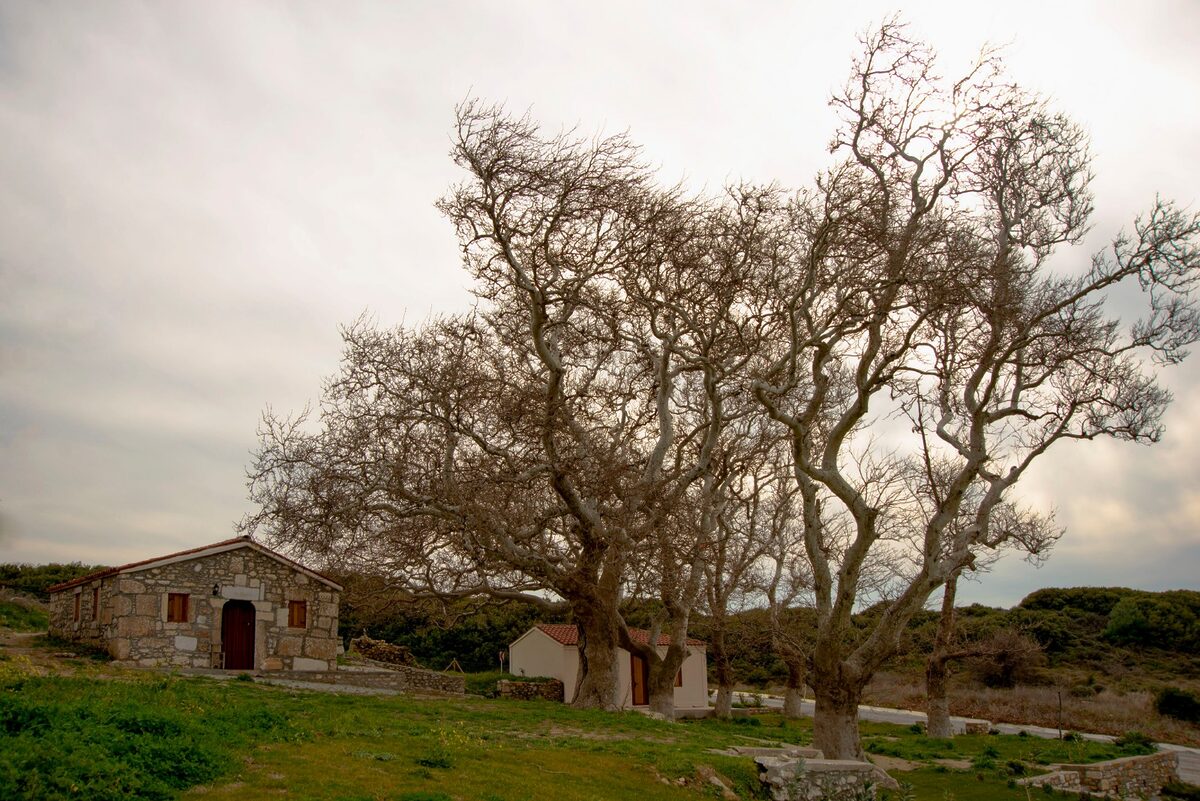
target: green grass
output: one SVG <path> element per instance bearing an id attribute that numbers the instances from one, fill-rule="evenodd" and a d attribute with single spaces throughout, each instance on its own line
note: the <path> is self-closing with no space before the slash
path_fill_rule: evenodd
<path id="1" fill-rule="evenodd" d="M 48 615 L 43 611 L 8 601 L 0 601 L 0 628 L 5 628 L 19 632 L 26 632 L 45 631 L 48 626 Z"/>
<path id="2" fill-rule="evenodd" d="M 0 661 L 0 799 L 22 799 L 232 799 L 285 797 L 302 801 L 368 799 L 525 801 L 627 798 L 650 801 L 714 798 L 714 790 L 697 779 L 697 768 L 708 765 L 727 779 L 742 799 L 765 799 L 753 761 L 709 752 L 737 744 L 810 743 L 811 725 L 767 715 L 754 717 L 755 725 L 711 720 L 668 724 L 637 715 L 580 711 L 550 702 L 510 702 L 475 698 L 438 700 L 303 693 L 253 683 L 115 672 L 109 679 L 30 676 L 17 661 Z M 954 741 L 953 754 L 966 759 L 991 758 L 996 766 L 953 771 L 929 761 L 948 750 L 900 726 L 864 725 L 865 742 L 873 751 L 892 750 L 922 764 L 921 769 L 894 774 L 915 787 L 917 799 L 971 798 L 1026 798 L 1009 786 L 1003 767 L 1008 759 L 1052 757 L 1054 747 L 1078 749 L 1064 754 L 1074 760 L 1109 756 L 1087 744 L 1059 744 L 1014 737 L 965 737 Z"/>
<path id="3" fill-rule="evenodd" d="M 918 762 L 931 762 L 935 760 L 968 760 L 987 769 L 987 761 L 1003 767 L 1014 761 L 1023 763 L 1029 768 L 1056 763 L 1085 763 L 1149 753 L 1153 749 L 1136 745 L 1122 747 L 1114 744 L 1093 742 L 1084 740 L 1072 741 L 1047 740 L 1035 737 L 984 735 L 961 735 L 947 740 L 931 738 L 912 732 L 910 728 L 885 724 L 862 723 L 863 746 L 868 753 L 890 756 Z"/>

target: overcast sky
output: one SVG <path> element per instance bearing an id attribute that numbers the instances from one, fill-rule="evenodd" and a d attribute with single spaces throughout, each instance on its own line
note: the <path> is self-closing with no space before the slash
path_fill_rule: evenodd
<path id="1" fill-rule="evenodd" d="M 857 33 L 891 13 L 896 4 L 636 2 L 442 3 L 70 2 L 0 0 L 0 561 L 119 563 L 227 538 L 246 510 L 244 471 L 262 409 L 292 410 L 317 396 L 321 378 L 337 368 L 340 325 L 368 310 L 386 325 L 461 309 L 469 303 L 453 230 L 432 204 L 459 176 L 447 156 L 454 104 L 471 95 L 525 109 L 549 128 L 578 125 L 583 131 L 628 131 L 667 180 L 715 190 L 734 179 L 804 185 L 825 163 L 834 120 L 826 99 L 847 75 Z M 947 71 L 965 62 L 984 41 L 1008 44 L 1006 60 L 1019 83 L 1045 93 L 1091 132 L 1097 212 L 1089 246 L 1064 257 L 1081 263 L 1160 193 L 1196 208 L 1200 195 L 1200 3 L 1003 2 L 970 16 L 958 2 L 904 4 L 914 31 L 941 51 Z M 1040 586 L 1121 585 L 1151 589 L 1200 588 L 1200 362 L 1199 358 L 1164 379 L 1177 395 L 1164 441 L 1153 449 L 1105 442 L 1073 446 L 1057 453 L 1025 480 L 1024 496 L 1043 508 L 1056 508 L 1069 533 L 1039 571 L 1013 557 L 959 597 L 1008 606 Z"/>

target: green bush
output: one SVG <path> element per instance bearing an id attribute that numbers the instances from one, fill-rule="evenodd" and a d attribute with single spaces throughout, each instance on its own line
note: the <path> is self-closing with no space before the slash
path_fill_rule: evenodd
<path id="1" fill-rule="evenodd" d="M 498 697 L 497 682 L 501 680 L 535 683 L 543 683 L 555 680 L 549 677 L 516 675 L 498 671 L 487 671 L 489 672 L 469 673 L 465 674 L 466 692 L 490 698 Z"/>
<path id="2" fill-rule="evenodd" d="M 1162 798 L 1167 799 L 1174 799 L 1177 801 L 1200 801 L 1200 787 L 1180 782 L 1174 782 L 1163 787 L 1161 793 Z"/>
<path id="3" fill-rule="evenodd" d="M 1137 755 L 1154 753 L 1157 749 L 1152 739 L 1144 733 L 1137 731 L 1128 731 L 1114 741 L 1115 745 L 1131 755 Z"/>
<path id="4" fill-rule="evenodd" d="M 0 565 L 0 587 L 6 587 L 17 591 L 35 595 L 45 600 L 50 596 L 47 590 L 50 586 L 75 579 L 103 569 L 103 566 L 90 566 L 79 563 L 39 565 L 7 563 Z"/>
<path id="5" fill-rule="evenodd" d="M 1155 699 L 1155 707 L 1159 714 L 1187 722 L 1200 722 L 1200 697 L 1191 692 L 1174 687 L 1166 687 L 1158 692 Z"/>
<path id="6" fill-rule="evenodd" d="M 29 632 L 44 631 L 48 626 L 48 615 L 43 611 L 34 607 L 7 601 L 0 601 L 0 628 L 5 628 L 21 632 Z"/>

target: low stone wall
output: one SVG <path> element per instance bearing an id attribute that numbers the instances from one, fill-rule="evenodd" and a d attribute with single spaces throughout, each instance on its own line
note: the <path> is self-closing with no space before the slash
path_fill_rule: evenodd
<path id="1" fill-rule="evenodd" d="M 430 692 L 457 695 L 465 695 L 465 678 L 421 669 L 396 666 L 386 670 L 363 670 L 307 671 L 287 677 L 296 680 L 394 690 L 400 692 Z M 277 673 L 271 673 L 271 678 L 281 678 Z"/>
<path id="2" fill-rule="evenodd" d="M 564 684 L 555 678 L 544 682 L 526 682 L 503 680 L 497 681 L 497 688 L 499 697 L 516 700 L 546 700 L 560 702 L 564 701 Z"/>
<path id="3" fill-rule="evenodd" d="M 767 785 L 773 801 L 841 801 L 845 799 L 860 799 L 875 798 L 878 787 L 897 788 L 897 783 L 883 771 L 870 763 L 848 760 L 832 760 L 761 756 L 755 759 L 761 781 Z"/>
<path id="4" fill-rule="evenodd" d="M 389 665 L 416 666 L 416 661 L 409 648 L 370 638 L 365 634 L 350 641 L 351 650 L 373 661 L 386 663 Z"/>
<path id="5" fill-rule="evenodd" d="M 1156 796 L 1165 785 L 1178 780 L 1178 755 L 1172 752 L 1161 752 L 1150 755 L 1131 757 L 1097 763 L 1078 765 L 1059 765 L 1054 773 L 1022 779 L 1019 784 L 1036 785 L 1045 785 L 1067 792 L 1078 792 L 1100 797 L 1115 798 L 1142 798 Z"/>

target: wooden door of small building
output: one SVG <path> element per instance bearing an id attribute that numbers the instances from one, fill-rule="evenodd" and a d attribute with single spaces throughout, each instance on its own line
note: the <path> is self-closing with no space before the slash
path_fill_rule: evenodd
<path id="1" fill-rule="evenodd" d="M 649 705 L 648 684 L 648 665 L 645 659 L 636 654 L 631 654 L 631 680 L 632 702 L 634 706 Z"/>
<path id="2" fill-rule="evenodd" d="M 224 655 L 224 668 L 231 670 L 254 670 L 255 630 L 256 615 L 254 605 L 250 601 L 231 600 L 224 605 L 222 615 L 222 648 Z"/>

